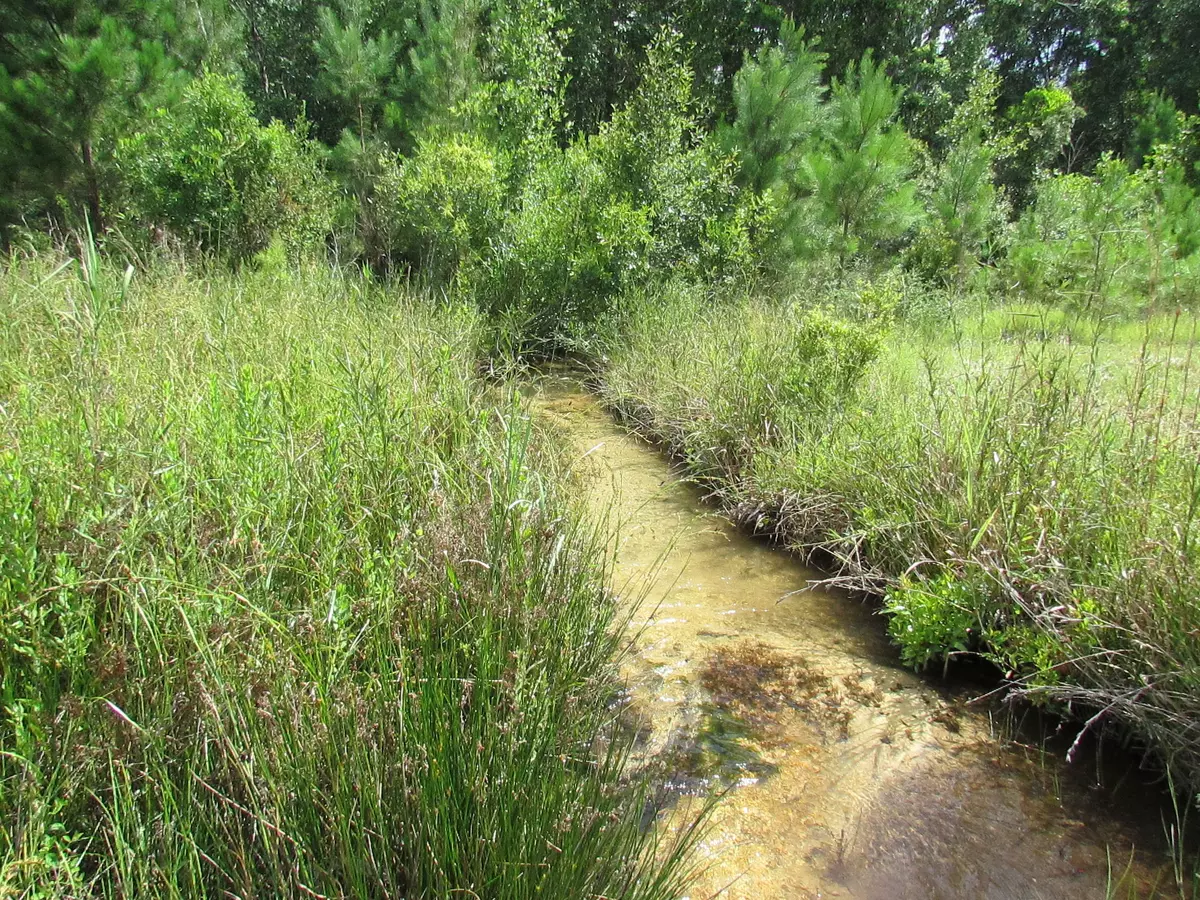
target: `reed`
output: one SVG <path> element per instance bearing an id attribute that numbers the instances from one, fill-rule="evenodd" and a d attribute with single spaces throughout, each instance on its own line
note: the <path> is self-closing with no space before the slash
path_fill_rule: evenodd
<path id="1" fill-rule="evenodd" d="M 586 524 L 548 447 L 511 392 L 474 376 L 483 337 L 477 315 L 465 307 L 385 292 L 360 279 L 320 268 L 294 273 L 193 274 L 175 263 L 132 278 L 37 258 L 0 269 L 0 890 L 5 896 L 240 897 L 674 897 L 684 889 L 690 831 L 667 847 L 642 823 L 648 790 L 627 767 L 629 745 L 610 710 L 621 631 L 602 538 Z"/>

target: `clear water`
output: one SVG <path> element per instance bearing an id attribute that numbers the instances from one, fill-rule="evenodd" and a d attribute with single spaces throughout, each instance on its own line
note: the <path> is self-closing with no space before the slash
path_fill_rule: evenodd
<path id="1" fill-rule="evenodd" d="M 663 773 L 665 786 L 659 828 L 677 828 L 693 798 L 727 787 L 700 848 L 702 873 L 691 898 L 857 898 L 863 900 L 1104 897 L 1130 860 L 1139 833 L 1126 818 L 1109 812 L 1108 798 L 1060 775 L 1060 755 L 1018 750 L 996 739 L 987 710 L 967 706 L 936 683 L 903 669 L 872 610 L 845 596 L 809 587 L 816 575 L 786 554 L 742 535 L 704 505 L 696 490 L 681 481 L 657 451 L 621 430 L 570 377 L 545 376 L 531 390 L 532 406 L 573 444 L 590 501 L 615 524 L 616 588 L 637 606 L 626 667 L 631 715 L 640 729 L 642 759 Z M 1145 895 L 1152 872 L 1138 859 L 1118 895 Z"/>

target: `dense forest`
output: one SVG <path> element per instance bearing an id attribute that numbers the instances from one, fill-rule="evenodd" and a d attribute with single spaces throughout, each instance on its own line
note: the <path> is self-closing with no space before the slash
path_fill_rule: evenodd
<path id="1" fill-rule="evenodd" d="M 1200 777 L 1200 359 L 1200 3 L 1195 0 L 867 0 L 847 3 L 623 0 L 4 0 L 0 17 L 0 897 L 682 897 L 703 814 L 668 840 L 644 821 L 656 789 L 615 709 L 627 608 L 613 590 L 604 524 L 580 502 L 562 443 L 530 416 L 519 389 L 531 366 L 567 357 L 623 426 L 659 444 L 729 517 L 818 566 L 833 583 L 880 606 L 903 664 L 941 675 L 963 658 L 986 661 L 1008 695 L 1051 708 L 1080 737 L 1100 732 L 1126 742 L 1190 804 Z"/>
<path id="2" fill-rule="evenodd" d="M 567 3 L 316 3 L 242 1 L 18 2 L 0 10 L 0 173 L 4 246 L 78 228 L 86 216 L 97 233 L 119 232 L 132 250 L 168 240 L 242 262 L 280 238 L 293 253 L 327 244 L 341 261 L 362 261 L 378 272 L 417 272 L 444 279 L 464 264 L 478 281 L 513 263 L 500 252 L 554 194 L 595 182 L 598 198 L 571 212 L 605 228 L 606 252 L 587 261 L 593 294 L 645 275 L 622 264 L 622 253 L 718 276 L 741 266 L 776 269 L 832 250 L 839 257 L 905 253 L 908 268 L 935 275 L 979 257 L 993 263 L 1012 246 L 1014 228 L 1049 175 L 1097 176 L 1114 191 L 1149 184 L 1160 209 L 1174 256 L 1186 257 L 1194 248 L 1200 13 L 1186 2 L 765 4 Z M 1062 217 L 1085 182 L 1074 179 L 1043 187 Z"/>

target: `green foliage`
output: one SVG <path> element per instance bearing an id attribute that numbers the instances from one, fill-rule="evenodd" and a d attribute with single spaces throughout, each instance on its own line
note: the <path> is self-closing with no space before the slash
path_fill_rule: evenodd
<path id="1" fill-rule="evenodd" d="M 773 419 L 776 434 L 791 435 L 780 426 L 801 427 L 812 419 L 829 413 L 850 400 L 867 367 L 877 354 L 879 334 L 872 328 L 842 320 L 818 307 L 786 316 L 768 326 L 772 317 L 764 317 L 752 322 L 738 345 L 734 381 L 748 386 L 746 399 L 739 398 L 753 418 L 751 433 L 764 429 L 769 433 Z M 781 418 L 776 412 L 781 408 L 787 410 L 787 418 Z"/>
<path id="2" fill-rule="evenodd" d="M 1017 285 L 1028 297 L 1074 309 L 1129 313 L 1143 306 L 1164 302 L 1187 303 L 1195 300 L 1196 198 L 1177 168 L 1156 174 L 1152 169 L 1133 174 L 1122 160 L 1107 158 L 1098 165 L 1095 176 L 1069 175 L 1053 177 L 1039 186 L 1036 202 L 1022 215 L 1007 264 Z"/>
<path id="3" fill-rule="evenodd" d="M 867 52 L 875 53 L 883 61 L 903 58 L 921 43 L 923 33 L 931 30 L 936 34 L 938 23 L 929 19 L 938 14 L 926 4 L 915 0 L 852 0 L 846 3 L 830 4 L 789 3 L 781 5 L 795 15 L 797 24 L 809 34 L 820 38 L 822 47 L 829 55 L 830 70 L 841 73 L 860 61 Z"/>
<path id="4" fill-rule="evenodd" d="M 776 243 L 762 248 L 766 256 L 787 259 L 794 255 L 793 240 L 806 210 L 802 200 L 806 192 L 803 164 L 804 154 L 825 127 L 829 112 L 823 104 L 826 90 L 820 81 L 825 57 L 804 40 L 804 32 L 787 20 L 781 28 L 778 43 L 761 48 L 755 58 L 747 58 L 734 79 L 733 94 L 735 117 L 731 123 L 723 123 L 716 134 L 719 144 L 738 159 L 737 185 L 766 201 L 772 212 L 770 226 L 759 236 L 763 243 Z"/>
<path id="5" fill-rule="evenodd" d="M 1033 89 L 1026 93 L 1019 104 L 1009 108 L 997 128 L 991 143 L 995 151 L 998 183 L 1003 186 L 1017 209 L 1023 209 L 1031 200 L 1034 187 L 1052 168 L 1059 159 L 1070 136 L 1073 125 L 1082 113 L 1066 89 L 1047 87 Z"/>
<path id="6" fill-rule="evenodd" d="M 922 670 L 934 661 L 948 659 L 951 654 L 975 649 L 979 646 L 980 618 L 980 586 L 970 584 L 950 573 L 944 573 L 931 580 L 903 579 L 885 595 L 889 633 L 900 649 L 901 657 L 905 664 Z"/>
<path id="7" fill-rule="evenodd" d="M 1163 171 L 1159 183 L 1160 208 L 1157 223 L 1165 240 L 1171 248 L 1176 259 L 1183 260 L 1196 256 L 1200 251 L 1200 193 L 1187 182 L 1182 166 L 1174 165 Z"/>
<path id="8" fill-rule="evenodd" d="M 425 130 L 455 130 L 471 123 L 470 100 L 479 89 L 481 76 L 479 60 L 480 45 L 487 3 L 482 0 L 421 0 L 415 30 L 416 34 L 407 56 L 407 89 L 403 115 L 411 124 L 413 134 Z"/>
<path id="9" fill-rule="evenodd" d="M 322 70 L 317 83 L 340 103 L 344 104 L 348 119 L 354 123 L 360 144 L 365 144 L 368 132 L 383 101 L 385 81 L 396 69 L 397 39 L 387 31 L 371 36 L 366 34 L 366 0 L 342 0 L 337 10 L 322 6 L 318 12 L 318 37 L 314 46 Z"/>
<path id="10" fill-rule="evenodd" d="M 612 299 L 624 284 L 635 283 L 648 274 L 647 259 L 653 238 L 648 211 L 610 193 L 607 175 L 588 151 L 586 144 L 577 144 L 564 153 L 545 158 L 527 178 L 514 210 L 508 217 L 476 290 L 483 309 L 506 320 L 520 334 L 514 341 L 536 351 L 544 352 L 570 345 L 583 336 L 606 314 Z"/>
<path id="11" fill-rule="evenodd" d="M 316 87 L 322 68 L 315 46 L 318 35 L 318 15 L 321 5 L 307 0 L 229 0 L 245 22 L 246 50 L 244 65 L 244 85 L 262 122 L 274 118 L 290 123 L 302 114 L 312 119 L 321 138 L 328 142 L 336 141 L 347 120 L 335 110 L 326 110 L 326 95 Z"/>
<path id="12" fill-rule="evenodd" d="M 585 527 L 545 443 L 510 394 L 475 380 L 478 317 L 467 308 L 433 305 L 320 270 L 190 279 L 184 271 L 137 283 L 120 315 L 108 319 L 85 351 L 62 316 L 78 279 L 36 262 L 25 271 L 0 270 L 0 357 L 13 365 L 22 399 L 0 423 L 0 691 L 0 894 L 34 897 L 209 896 L 234 885 L 245 896 L 450 896 L 464 892 L 499 898 L 611 896 L 665 900 L 686 890 L 681 845 L 663 848 L 642 822 L 649 793 L 629 780 L 629 739 L 611 729 L 620 628 L 601 538 Z"/>
<path id="13" fill-rule="evenodd" d="M 821 81 L 825 57 L 805 41 L 803 29 L 796 28 L 789 20 L 784 23 L 777 43 L 762 48 L 754 58 L 747 58 L 734 80 L 733 91 L 735 114 L 733 122 L 722 127 L 721 142 L 738 155 L 738 184 L 760 195 L 778 187 L 788 192 L 795 187 L 800 153 L 823 128 L 827 112 L 822 105 L 826 90 Z"/>
<path id="14" fill-rule="evenodd" d="M 0 457 L 0 563 L 0 657 L 3 661 L 2 680 L 5 694 L 3 708 L 7 709 L 28 698 L 31 680 L 47 668 L 52 671 L 60 654 L 46 644 L 54 639 L 46 633 L 45 623 L 48 611 L 40 608 L 34 593 L 37 579 L 37 547 L 30 486 L 26 477 L 16 468 L 17 461 L 10 451 Z"/>
<path id="15" fill-rule="evenodd" d="M 833 83 L 831 103 L 831 126 L 821 142 L 807 154 L 806 165 L 813 189 L 812 216 L 819 229 L 809 240 L 829 246 L 842 264 L 861 251 L 869 251 L 886 242 L 898 239 L 914 224 L 919 214 L 914 181 L 910 178 L 915 162 L 915 144 L 896 120 L 900 95 L 882 67 L 867 53 L 859 64 L 849 66 L 844 79 Z"/>
<path id="16" fill-rule="evenodd" d="M 85 211 L 97 229 L 104 228 L 106 167 L 117 135 L 123 132 L 144 101 L 170 79 L 172 68 L 161 40 L 165 7 L 157 3 L 74 0 L 50 5 L 24 1 L 4 4 L 0 19 L 0 143 L 0 231 L 7 242 L 7 228 L 23 218 L 55 213 L 54 200 L 61 196 L 77 225 Z"/>
<path id="17" fill-rule="evenodd" d="M 649 49 L 638 88 L 628 102 L 587 146 L 598 161 L 613 193 L 648 211 L 652 234 L 649 263 L 654 270 L 686 271 L 710 277 L 740 274 L 752 263 L 748 231 L 755 211 L 745 205 L 735 183 L 736 164 L 713 140 L 705 140 L 693 109 L 690 74 L 676 34 L 664 31 Z"/>
<path id="18" fill-rule="evenodd" d="M 636 422 L 649 415 L 654 434 L 686 459 L 697 476 L 715 479 L 713 487 L 724 494 L 742 481 L 760 453 L 785 452 L 804 435 L 818 432 L 854 404 L 859 384 L 879 350 L 884 323 L 849 320 L 829 310 L 800 304 L 784 306 L 750 301 L 720 301 L 685 283 L 674 283 L 661 292 L 636 293 L 626 298 L 624 327 L 606 349 L 615 362 L 605 377 L 606 395 Z M 658 405 L 669 397 L 672 408 L 692 408 L 694 415 L 658 419 Z"/>
<path id="19" fill-rule="evenodd" d="M 536 167 L 553 154 L 564 120 L 565 65 L 560 15 L 549 0 L 498 0 L 492 10 L 493 23 L 489 39 L 492 81 L 474 102 L 487 113 L 498 145 L 513 158 L 511 182 L 514 194 L 521 192 L 525 180 Z"/>
<path id="20" fill-rule="evenodd" d="M 1159 93 L 1149 93 L 1142 100 L 1143 109 L 1134 122 L 1134 126 L 1128 137 L 1126 156 L 1133 168 L 1139 168 L 1157 148 L 1174 144 L 1178 139 L 1185 123 L 1185 119 L 1172 100 Z"/>
<path id="21" fill-rule="evenodd" d="M 295 133 L 277 122 L 264 128 L 255 120 L 248 101 L 230 78 L 210 74 L 190 84 L 179 104 L 158 111 L 143 132 L 120 142 L 117 161 L 129 185 L 132 219 L 152 222 L 203 248 L 215 250 L 234 260 L 242 260 L 267 246 L 275 233 L 281 234 L 294 254 L 315 246 L 331 228 L 332 195 L 314 150 L 306 141 L 302 124 Z"/>
<path id="22" fill-rule="evenodd" d="M 392 267 L 413 267 L 438 283 L 449 283 L 466 267 L 480 264 L 499 236 L 504 214 L 506 167 L 494 150 L 479 138 L 465 135 L 456 137 L 430 137 L 423 139 L 410 159 L 392 157 L 386 160 L 377 184 L 374 202 L 389 228 L 389 248 Z"/>
<path id="23" fill-rule="evenodd" d="M 962 287 L 967 279 L 971 265 L 976 262 L 987 244 L 1001 229 L 1002 210 L 993 180 L 996 151 L 987 139 L 999 81 L 992 75 L 981 73 L 972 85 L 966 102 L 958 108 L 942 134 L 946 155 L 926 175 L 923 191 L 930 216 L 922 225 L 912 247 L 907 252 L 908 261 L 929 277 L 943 279 Z"/>
<path id="24" fill-rule="evenodd" d="M 190 73 L 211 72 L 239 77 L 247 66 L 246 20 L 231 0 L 171 0 L 169 53 L 183 70 Z"/>
<path id="25" fill-rule="evenodd" d="M 690 79 L 676 35 L 664 32 L 650 49 L 638 90 L 595 137 L 582 137 L 563 152 L 544 145 L 535 166 L 524 176 L 515 173 L 510 182 L 519 188 L 477 292 L 485 309 L 501 316 L 541 351 L 589 340 L 621 292 L 662 271 L 718 280 L 745 277 L 756 265 L 750 239 L 757 222 L 758 208 L 735 187 L 735 162 L 703 139 L 692 109 Z"/>

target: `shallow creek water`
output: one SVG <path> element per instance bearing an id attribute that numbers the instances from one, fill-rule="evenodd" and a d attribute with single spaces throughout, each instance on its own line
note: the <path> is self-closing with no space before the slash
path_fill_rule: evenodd
<path id="1" fill-rule="evenodd" d="M 698 851 L 702 873 L 691 898 L 854 898 L 858 900 L 1105 897 L 1111 859 L 1119 875 L 1147 833 L 1109 810 L 1108 795 L 1059 775 L 1061 756 L 1020 751 L 995 739 L 986 709 L 967 707 L 937 683 L 902 669 L 877 616 L 857 600 L 808 586 L 816 575 L 787 554 L 742 535 L 711 510 L 653 448 L 622 431 L 570 377 L 544 376 L 530 392 L 533 408 L 561 428 L 578 449 L 579 468 L 597 510 L 609 516 L 617 532 L 615 587 L 639 606 L 631 624 L 636 636 L 625 666 L 631 709 L 641 732 L 640 753 L 667 775 L 663 828 L 675 828 L 693 798 L 728 785 Z M 1139 865 L 1133 878 L 1142 883 L 1147 872 Z"/>

